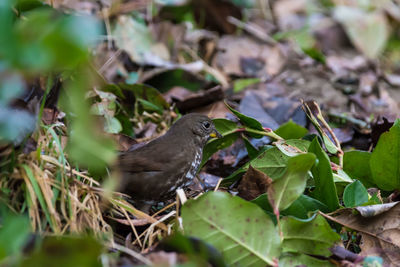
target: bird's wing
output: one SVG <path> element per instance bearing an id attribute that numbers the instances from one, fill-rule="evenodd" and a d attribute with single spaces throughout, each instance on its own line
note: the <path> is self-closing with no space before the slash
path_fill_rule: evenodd
<path id="1" fill-rule="evenodd" d="M 166 168 L 165 164 L 170 164 L 176 161 L 176 152 L 170 149 L 165 149 L 165 145 L 164 147 L 157 144 L 162 140 L 155 140 L 155 141 L 131 151 L 126 152 L 119 155 L 119 167 L 121 171 L 126 172 L 134 173 L 141 172 L 155 172 L 164 170 Z M 177 144 L 172 143 L 173 146 Z"/>
<path id="2" fill-rule="evenodd" d="M 150 172 L 161 171 L 162 169 L 162 164 L 159 162 L 151 160 L 148 159 L 150 158 L 145 158 L 141 156 L 141 153 L 124 153 L 119 156 L 119 169 L 124 172 L 134 173 L 143 172 Z"/>

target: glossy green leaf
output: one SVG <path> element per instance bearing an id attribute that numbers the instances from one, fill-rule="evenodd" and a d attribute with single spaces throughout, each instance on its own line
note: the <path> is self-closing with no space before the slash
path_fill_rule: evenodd
<path id="1" fill-rule="evenodd" d="M 312 255 L 329 256 L 332 254 L 328 249 L 340 240 L 340 236 L 333 230 L 325 219 L 320 215 L 316 215 L 307 220 L 300 220 L 289 216 L 285 217 L 281 220 L 281 225 L 284 238 L 282 246 L 284 252 L 291 252 L 308 254 Z"/>
<path id="2" fill-rule="evenodd" d="M 346 207 L 354 207 L 359 206 L 367 202 L 369 198 L 369 196 L 368 192 L 361 182 L 357 180 L 352 183 L 346 186 L 343 196 L 343 200 Z"/>
<path id="3" fill-rule="evenodd" d="M 319 210 L 325 212 L 328 210 L 327 206 L 319 201 L 308 196 L 303 194 L 297 199 L 286 209 L 279 213 L 282 215 L 291 216 L 302 219 L 308 219 L 308 213 L 310 212 Z M 264 210 L 273 214 L 273 210 L 269 202 L 267 193 L 264 193 L 255 199 L 251 201 L 259 206 Z"/>
<path id="4" fill-rule="evenodd" d="M 285 172 L 287 161 L 289 157 L 281 152 L 278 148 L 272 147 L 263 152 L 256 158 L 247 163 L 229 176 L 224 179 L 222 183 L 224 185 L 229 185 L 238 180 L 247 170 L 250 164 L 255 168 L 265 173 L 274 180 L 281 176 Z"/>
<path id="5" fill-rule="evenodd" d="M 243 135 L 242 138 L 242 139 L 244 142 L 249 158 L 252 159 L 256 158 L 260 153 L 260 151 L 255 148 L 251 143 L 247 137 Z"/>
<path id="6" fill-rule="evenodd" d="M 304 191 L 306 184 L 307 178 L 309 177 L 308 172 L 313 165 L 315 161 L 315 155 L 311 153 L 306 153 L 308 154 L 303 154 L 290 158 L 287 163 L 287 167 L 285 172 L 283 176 L 275 180 L 272 184 L 268 189 L 268 198 L 270 203 L 274 210 L 274 213 L 277 214 L 278 210 L 281 211 L 289 207 Z"/>
<path id="7" fill-rule="evenodd" d="M 373 180 L 376 185 L 381 189 L 390 191 L 388 190 L 400 189 L 400 121 L 398 118 L 394 124 L 391 128 L 389 132 L 384 132 L 380 137 L 377 145 L 372 153 L 370 160 L 370 164 L 372 175 Z"/>
<path id="8" fill-rule="evenodd" d="M 222 254 L 224 258 L 229 265 L 251 266 L 258 266 L 273 265 L 280 254 L 280 238 L 277 230 L 270 218 L 263 210 L 256 205 L 252 203 L 224 192 L 208 192 L 199 198 L 187 201 L 182 208 L 182 218 L 184 231 L 186 235 L 197 237 L 209 243 L 218 249 Z"/>
<path id="9" fill-rule="evenodd" d="M 283 124 L 277 129 L 274 132 L 280 136 L 284 139 L 299 139 L 305 136 L 308 132 L 309 131 L 305 128 L 297 124 L 290 119 L 289 121 Z"/>
<path id="10" fill-rule="evenodd" d="M 292 253 L 288 253 L 279 259 L 279 267 L 290 267 L 297 266 L 318 267 L 333 267 L 336 266 L 327 260 L 323 260 L 309 256 L 304 254 Z"/>
<path id="11" fill-rule="evenodd" d="M 365 187 L 370 188 L 375 186 L 373 180 L 370 165 L 371 152 L 354 150 L 352 151 L 348 151 L 344 153 L 343 162 L 343 168 L 346 173 L 354 179 L 360 180 L 364 185 Z"/>
<path id="12" fill-rule="evenodd" d="M 310 141 L 306 140 L 296 139 L 292 139 L 288 140 L 279 140 L 274 143 L 279 150 L 286 155 L 291 157 L 294 156 L 307 152 L 310 144 Z"/>
<path id="13" fill-rule="evenodd" d="M 327 134 L 332 130 L 330 130 L 326 128 L 330 128 L 328 124 L 325 120 L 320 109 L 319 105 L 314 101 L 311 101 L 306 103 L 303 102 L 303 109 L 310 120 L 310 121 L 318 132 L 320 136 L 325 147 L 329 153 L 335 154 L 341 149 L 340 147 L 340 143 L 337 143 L 337 140 L 331 139 L 330 135 Z"/>
<path id="14" fill-rule="evenodd" d="M 310 144 L 309 151 L 315 154 L 317 158 L 317 161 L 311 170 L 314 178 L 315 188 L 313 192 L 313 196 L 318 200 L 327 205 L 330 211 L 336 210 L 339 206 L 339 201 L 336 190 L 329 158 L 325 152 L 320 145 L 316 137 Z"/>
<path id="15" fill-rule="evenodd" d="M 346 184 L 354 182 L 354 180 L 345 172 L 341 169 L 339 169 L 335 172 L 337 173 L 333 173 L 333 178 L 335 183 L 344 183 Z"/>
<path id="16" fill-rule="evenodd" d="M 282 215 L 288 215 L 296 217 L 301 219 L 305 219 L 308 218 L 308 213 L 310 212 L 319 210 L 325 212 L 328 210 L 327 206 L 321 202 L 313 198 L 303 194 L 291 204 L 288 208 L 281 212 Z"/>
<path id="17" fill-rule="evenodd" d="M 237 111 L 228 105 L 226 103 L 226 105 L 231 112 L 238 118 L 243 125 L 257 130 L 263 131 L 263 129 L 262 124 L 255 119 L 247 116 Z"/>

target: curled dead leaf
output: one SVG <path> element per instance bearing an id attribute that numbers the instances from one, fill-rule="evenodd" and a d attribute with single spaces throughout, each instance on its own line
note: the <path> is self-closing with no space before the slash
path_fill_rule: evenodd
<path id="1" fill-rule="evenodd" d="M 251 200 L 266 192 L 269 186 L 272 182 L 272 179 L 266 174 L 258 169 L 254 168 L 250 165 L 247 171 L 241 181 L 238 187 L 239 194 L 238 195 L 243 198 L 247 200 Z"/>

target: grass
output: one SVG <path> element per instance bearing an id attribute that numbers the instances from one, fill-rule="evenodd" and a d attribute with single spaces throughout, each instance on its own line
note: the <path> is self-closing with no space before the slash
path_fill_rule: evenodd
<path id="1" fill-rule="evenodd" d="M 168 213 L 166 211 L 174 206 L 175 202 L 151 216 L 138 210 L 117 192 L 110 192 L 85 171 L 71 166 L 64 151 L 67 136 L 63 135 L 66 131 L 64 124 L 59 123 L 49 126 L 41 126 L 40 130 L 36 132 L 37 144 L 37 149 L 27 154 L 17 152 L 9 148 L 1 165 L 0 183 L 3 194 L 1 198 L 9 208 L 17 213 L 25 213 L 29 214 L 30 223 L 33 231 L 45 235 L 57 235 L 83 233 L 91 233 L 105 241 L 111 247 L 118 250 L 121 246 L 115 243 L 125 243 L 138 248 L 142 251 L 146 251 L 163 236 L 171 232 L 173 217 L 178 213 L 174 209 Z M 110 221 L 115 221 L 117 226 L 123 224 L 130 226 L 134 236 L 131 241 L 128 237 L 119 236 L 111 226 Z M 145 225 L 145 229 L 137 230 L 137 225 Z"/>

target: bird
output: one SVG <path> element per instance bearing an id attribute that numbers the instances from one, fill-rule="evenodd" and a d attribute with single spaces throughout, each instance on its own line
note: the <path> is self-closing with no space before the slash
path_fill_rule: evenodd
<path id="1" fill-rule="evenodd" d="M 203 149 L 207 142 L 212 138 L 221 138 L 221 134 L 217 131 L 213 122 L 210 118 L 204 115 L 195 113 L 190 113 L 183 116 L 173 124 L 167 132 L 163 135 L 138 148 L 121 153 L 118 158 L 117 167 L 120 174 L 119 191 L 131 197 L 138 209 L 149 211 L 150 207 L 158 203 L 172 199 L 175 195 L 176 190 L 188 186 L 195 177 L 201 162 Z"/>

